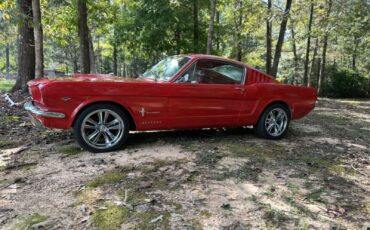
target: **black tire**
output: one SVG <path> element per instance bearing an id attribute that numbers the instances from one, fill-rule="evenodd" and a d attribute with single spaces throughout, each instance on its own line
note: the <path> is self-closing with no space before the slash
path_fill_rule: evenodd
<path id="1" fill-rule="evenodd" d="M 284 105 L 276 103 L 277 104 L 272 104 L 265 109 L 260 118 L 258 122 L 253 128 L 256 135 L 262 138 L 275 140 L 283 138 L 287 133 L 291 117 L 289 108 L 288 108 Z M 268 117 L 271 111 L 284 111 L 286 115 L 286 125 L 284 125 L 284 130 L 281 130 L 281 133 L 278 133 L 278 135 L 271 135 L 266 126 L 266 120 Z"/>
<path id="2" fill-rule="evenodd" d="M 127 116 L 123 110 L 120 107 L 113 104 L 105 103 L 101 103 L 97 104 L 94 104 L 88 107 L 81 112 L 76 119 L 74 123 L 73 129 L 74 135 L 76 140 L 82 148 L 93 153 L 108 152 L 120 149 L 126 141 L 128 137 L 129 132 L 130 122 Z M 88 139 L 89 136 L 86 136 L 86 130 L 83 134 L 82 125 L 86 123 L 87 116 L 96 116 L 98 119 L 98 115 L 93 113 L 95 112 L 97 113 L 102 112 L 108 112 L 108 119 L 110 115 L 110 118 L 114 120 L 117 116 L 119 122 L 117 132 L 117 137 L 112 145 L 107 145 L 107 147 L 96 147 L 84 139 Z M 104 138 L 109 135 L 104 134 L 107 130 L 110 131 L 103 124 L 105 131 L 100 128 L 96 128 L 96 124 L 93 129 L 92 127 L 93 132 L 99 132 L 100 137 L 97 137 L 98 141 L 102 139 L 101 135 L 103 134 Z M 112 126 L 116 123 L 113 121 Z"/>

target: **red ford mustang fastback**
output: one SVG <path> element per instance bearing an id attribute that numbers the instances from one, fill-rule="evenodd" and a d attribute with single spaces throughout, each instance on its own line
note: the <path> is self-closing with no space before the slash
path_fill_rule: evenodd
<path id="1" fill-rule="evenodd" d="M 122 78 L 103 75 L 86 75 L 78 74 L 70 78 L 47 78 L 32 80 L 28 84 L 33 101 L 25 104 L 25 109 L 30 112 L 35 120 L 50 128 L 68 129 L 72 127 L 77 141 L 84 148 L 92 152 L 104 152 L 118 149 L 124 144 L 128 136 L 129 130 L 150 130 L 185 129 L 222 127 L 253 126 L 257 135 L 264 138 L 279 139 L 286 134 L 290 120 L 302 118 L 314 108 L 317 98 L 316 90 L 309 88 L 282 84 L 265 74 L 242 63 L 220 57 L 204 55 L 179 55 L 165 58 L 148 70 L 139 78 L 127 80 Z"/>

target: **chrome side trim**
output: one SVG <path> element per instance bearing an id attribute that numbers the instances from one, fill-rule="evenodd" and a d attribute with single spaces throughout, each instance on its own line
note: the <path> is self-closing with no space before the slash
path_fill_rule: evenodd
<path id="1" fill-rule="evenodd" d="M 26 102 L 24 105 L 24 109 L 29 112 L 38 116 L 48 117 L 55 118 L 65 118 L 65 114 L 56 112 L 52 112 L 44 111 L 41 110 L 33 104 L 32 100 L 31 102 Z"/>

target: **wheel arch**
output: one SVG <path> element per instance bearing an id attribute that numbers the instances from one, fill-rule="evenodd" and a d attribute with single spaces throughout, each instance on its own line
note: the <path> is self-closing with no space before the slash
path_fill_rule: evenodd
<path id="1" fill-rule="evenodd" d="M 71 117 L 72 117 L 71 121 L 69 126 L 72 127 L 74 126 L 75 122 L 80 114 L 89 107 L 93 105 L 100 104 L 109 104 L 114 105 L 120 108 L 127 116 L 130 122 L 130 130 L 136 130 L 136 124 L 134 119 L 132 115 L 129 110 L 119 103 L 107 100 L 100 100 L 96 101 L 92 101 L 82 105 L 75 110 Z"/>
<path id="2" fill-rule="evenodd" d="M 266 103 L 264 105 L 260 111 L 258 115 L 258 119 L 257 124 L 258 122 L 265 111 L 268 107 L 274 104 L 279 104 L 285 107 L 286 107 L 286 108 L 289 112 L 289 118 L 290 120 L 293 116 L 293 112 L 291 107 L 288 102 L 287 102 L 283 100 L 279 99 L 277 100 L 273 100 Z"/>

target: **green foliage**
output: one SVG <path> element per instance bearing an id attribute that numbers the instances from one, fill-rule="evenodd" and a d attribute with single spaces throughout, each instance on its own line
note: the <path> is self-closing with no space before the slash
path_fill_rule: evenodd
<path id="1" fill-rule="evenodd" d="M 342 98 L 357 98 L 370 97 L 370 80 L 361 75 L 359 72 L 348 69 L 339 69 L 331 68 L 328 74 L 329 80 L 326 86 L 325 92 L 327 96 L 331 97 Z"/>
<path id="2" fill-rule="evenodd" d="M 0 79 L 0 92 L 8 91 L 12 88 L 15 83 L 15 81 L 14 80 L 10 80 Z"/>
<path id="3" fill-rule="evenodd" d="M 91 187 L 93 188 L 103 186 L 108 184 L 112 184 L 116 183 L 120 181 L 124 178 L 124 174 L 121 172 L 117 170 L 113 170 L 115 171 L 110 171 L 103 174 L 95 178 L 86 186 Z"/>
<path id="4" fill-rule="evenodd" d="M 126 208 L 120 207 L 117 206 L 109 202 L 105 202 L 105 207 L 107 208 L 98 210 L 91 216 L 91 221 L 95 227 L 99 230 L 101 230 L 112 229 L 110 230 L 120 229 L 120 225 L 124 222 L 125 218 L 127 218 L 129 212 Z"/>
<path id="5" fill-rule="evenodd" d="M 26 217 L 21 221 L 17 227 L 17 229 L 30 229 L 32 225 L 34 225 L 42 222 L 48 219 L 48 217 L 46 216 L 41 215 L 37 213 L 35 213 Z"/>
<path id="6" fill-rule="evenodd" d="M 57 151 L 61 153 L 66 155 L 67 156 L 71 156 L 76 155 L 82 152 L 82 150 L 79 146 L 72 144 L 71 145 L 67 145 L 59 146 L 57 147 Z"/>

